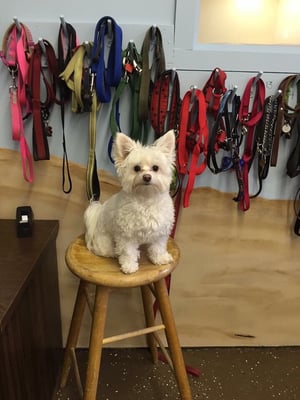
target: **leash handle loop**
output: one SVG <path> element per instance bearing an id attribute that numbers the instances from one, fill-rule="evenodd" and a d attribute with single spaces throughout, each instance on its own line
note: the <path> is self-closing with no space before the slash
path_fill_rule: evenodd
<path id="1" fill-rule="evenodd" d="M 123 36 L 121 28 L 111 16 L 105 16 L 99 20 L 95 29 L 92 56 L 91 71 L 96 77 L 95 83 L 97 98 L 103 103 L 110 102 L 111 96 L 111 87 L 117 87 L 121 79 L 122 73 L 122 40 Z"/>

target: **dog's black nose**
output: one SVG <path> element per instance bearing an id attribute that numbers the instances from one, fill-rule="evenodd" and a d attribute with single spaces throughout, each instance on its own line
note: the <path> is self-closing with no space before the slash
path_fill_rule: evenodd
<path id="1" fill-rule="evenodd" d="M 147 183 L 151 183 L 150 182 L 152 178 L 153 177 L 149 174 L 145 174 L 144 173 L 143 178 L 144 183 L 149 184 Z"/>

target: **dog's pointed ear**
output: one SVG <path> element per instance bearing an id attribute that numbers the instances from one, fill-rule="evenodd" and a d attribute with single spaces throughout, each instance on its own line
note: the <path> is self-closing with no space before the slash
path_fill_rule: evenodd
<path id="1" fill-rule="evenodd" d="M 112 154 L 113 158 L 116 163 L 121 162 L 126 159 L 126 158 L 131 151 L 136 147 L 136 142 L 134 141 L 129 137 L 125 134 L 117 131 L 114 141 L 112 150 Z"/>
<path id="2" fill-rule="evenodd" d="M 160 148 L 160 150 L 164 152 L 167 157 L 169 158 L 172 163 L 175 162 L 175 133 L 173 129 L 167 132 L 152 144 Z"/>

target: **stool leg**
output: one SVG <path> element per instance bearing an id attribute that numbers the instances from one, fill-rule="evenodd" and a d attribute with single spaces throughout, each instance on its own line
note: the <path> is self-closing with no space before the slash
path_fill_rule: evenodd
<path id="1" fill-rule="evenodd" d="M 96 400 L 97 387 L 98 383 L 100 369 L 100 365 L 102 352 L 102 344 L 104 336 L 104 332 L 107 309 L 108 298 L 110 289 L 106 287 L 96 286 L 96 291 L 93 314 L 92 319 L 92 325 L 90 337 L 87 372 L 86 373 L 86 379 L 83 400 Z"/>
<path id="2" fill-rule="evenodd" d="M 158 303 L 163 323 L 164 323 L 165 327 L 166 336 L 173 364 L 175 375 L 178 385 L 182 400 L 191 400 L 192 398 L 190 387 L 187 375 L 184 361 L 181 347 L 179 341 L 173 314 L 165 281 L 166 280 L 162 279 L 154 283 Z"/>
<path id="3" fill-rule="evenodd" d="M 150 289 L 148 285 L 146 286 L 142 286 L 141 288 L 143 303 L 145 318 L 147 328 L 155 325 L 155 321 L 153 307 L 153 300 L 154 300 Z M 153 362 L 156 364 L 158 361 L 158 356 L 157 345 L 154 337 L 151 333 L 147 335 L 147 341 L 149 348 L 151 352 Z"/>
<path id="4" fill-rule="evenodd" d="M 79 286 L 75 303 L 72 317 L 66 346 L 65 351 L 62 370 L 60 381 L 60 387 L 63 388 L 66 384 L 69 374 L 71 366 L 72 360 L 72 352 L 76 347 L 78 340 L 80 329 L 81 324 L 85 308 L 86 301 L 85 296 L 85 287 L 86 283 L 81 280 Z"/>

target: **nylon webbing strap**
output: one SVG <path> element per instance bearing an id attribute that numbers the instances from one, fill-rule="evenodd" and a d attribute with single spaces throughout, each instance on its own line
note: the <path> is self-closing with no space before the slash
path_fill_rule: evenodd
<path id="1" fill-rule="evenodd" d="M 227 76 L 225 72 L 220 68 L 215 68 L 212 72 L 209 78 L 205 84 L 203 88 L 203 93 L 205 97 L 205 100 L 207 104 L 207 111 L 216 117 L 220 104 L 222 96 L 226 91 L 225 83 Z"/>
<path id="2" fill-rule="evenodd" d="M 98 99 L 103 103 L 111 102 L 111 87 L 117 87 L 120 81 L 122 73 L 122 30 L 113 18 L 109 16 L 105 16 L 98 21 L 95 30 L 92 54 L 91 71 L 95 76 L 95 86 Z"/>
<path id="3" fill-rule="evenodd" d="M 59 87 L 61 106 L 62 141 L 63 152 L 62 175 L 62 188 L 63 192 L 67 194 L 72 191 L 72 182 L 68 159 L 65 132 L 65 105 L 69 100 L 71 96 L 71 91 L 67 85 L 66 82 L 61 79 L 59 81 Z M 76 31 L 72 25 L 68 23 L 61 23 L 59 28 L 58 39 L 58 63 L 59 73 L 62 73 L 68 64 L 78 43 Z"/>
<path id="4" fill-rule="evenodd" d="M 156 138 L 161 136 L 169 130 L 173 129 L 177 132 L 178 127 L 181 102 L 180 93 L 180 81 L 176 70 L 166 70 L 156 79 L 151 95 L 150 110 L 151 120 L 151 124 L 155 132 Z"/>
<path id="5" fill-rule="evenodd" d="M 58 84 L 58 67 L 57 60 L 54 49 L 48 40 L 42 39 L 37 43 L 35 44 L 29 67 L 29 73 L 28 86 L 31 94 L 33 114 L 33 127 L 32 131 L 33 135 L 33 155 L 35 160 L 48 160 L 50 156 L 48 141 L 48 137 L 52 137 L 52 128 L 49 123 L 50 112 L 54 103 L 59 104 L 60 103 L 56 96 L 56 91 Z M 42 95 L 42 84 L 46 92 L 46 96 Z"/>
<path id="6" fill-rule="evenodd" d="M 141 65 L 141 57 L 137 50 L 135 43 L 131 41 L 127 44 L 127 48 L 123 52 L 123 73 L 119 84 L 115 91 L 110 112 L 110 128 L 112 136 L 111 137 L 108 146 L 108 152 L 110 160 L 113 162 L 111 154 L 113 138 L 118 131 L 121 132 L 120 109 L 120 102 L 123 92 L 126 87 L 130 87 L 131 97 L 131 107 L 130 119 L 131 125 L 129 135 L 132 139 L 141 141 L 140 132 L 140 123 L 138 117 L 138 103 L 140 83 Z"/>
<path id="7" fill-rule="evenodd" d="M 178 149 L 177 158 L 179 175 L 180 174 L 187 177 L 187 181 L 183 199 L 183 207 L 189 207 L 189 201 L 195 181 L 196 175 L 200 175 L 206 169 L 207 161 L 208 129 L 206 115 L 206 104 L 203 92 L 199 89 L 194 89 L 186 92 L 182 101 L 178 138 Z"/>
<path id="8" fill-rule="evenodd" d="M 157 27 L 151 26 L 146 32 L 142 46 L 141 52 L 142 60 L 142 69 L 139 102 L 138 111 L 139 119 L 144 125 L 149 118 L 150 98 L 153 84 L 158 77 L 165 71 L 166 67 L 165 59 L 162 36 L 160 29 Z M 146 142 L 147 136 L 144 134 L 143 142 Z"/>
<path id="9" fill-rule="evenodd" d="M 23 174 L 24 180 L 28 182 L 33 182 L 33 163 L 31 153 L 25 137 L 24 121 L 31 112 L 31 103 L 27 91 L 29 62 L 34 46 L 32 39 L 31 33 L 28 27 L 22 23 L 17 24 L 11 24 L 5 32 L 2 43 L 2 48 L 0 55 L 2 61 L 7 68 L 11 76 L 12 81 L 9 90 L 10 109 L 12 136 L 12 140 L 19 142 Z"/>
<path id="10" fill-rule="evenodd" d="M 231 98 L 232 94 L 232 90 L 228 90 L 223 96 L 221 100 L 219 108 L 217 112 L 215 120 L 209 138 L 208 147 L 207 164 L 210 170 L 215 174 L 228 170 L 231 165 L 231 159 L 228 157 L 223 157 L 220 166 L 217 159 L 217 154 L 221 149 L 226 152 L 230 152 L 231 133 L 232 129 L 231 122 L 228 110 L 228 104 Z"/>
<path id="11" fill-rule="evenodd" d="M 246 138 L 244 152 L 242 158 L 242 166 L 244 190 L 243 196 L 240 196 L 239 201 L 239 208 L 243 211 L 247 211 L 250 206 L 249 183 L 249 173 L 252 163 L 254 155 L 256 150 L 255 131 L 256 126 L 261 118 L 262 118 L 265 98 L 265 86 L 263 81 L 261 78 L 253 77 L 248 81 L 242 97 L 239 113 L 239 119 L 242 127 L 242 131 Z M 253 89 L 255 93 L 251 104 Z"/>
<path id="12" fill-rule="evenodd" d="M 86 186 L 87 196 L 89 200 L 99 200 L 100 196 L 100 185 L 97 172 L 96 148 L 96 130 L 97 112 L 98 106 L 96 93 L 94 88 L 93 90 L 92 97 L 92 105 L 91 110 L 89 116 L 89 150 L 87 167 Z"/>
<path id="13" fill-rule="evenodd" d="M 85 42 L 77 48 L 66 68 L 60 76 L 65 81 L 67 85 L 72 91 L 72 111 L 76 113 L 89 112 L 89 147 L 86 176 L 86 189 L 88 200 L 98 200 L 100 197 L 100 185 L 97 172 L 96 149 L 96 132 L 97 112 L 102 104 L 98 102 L 94 84 L 95 80 L 94 75 L 90 70 L 90 59 L 93 43 Z"/>
<path id="14" fill-rule="evenodd" d="M 90 55 L 93 44 L 89 42 L 86 42 L 77 47 L 71 59 L 65 69 L 60 75 L 60 76 L 66 83 L 69 88 L 72 92 L 72 97 L 71 104 L 72 112 L 76 113 L 89 112 L 91 108 L 91 102 L 92 104 L 90 85 L 92 85 L 92 77 L 89 72 L 90 72 L 89 65 L 90 67 Z M 88 72 L 88 82 L 84 79 L 86 74 Z"/>

